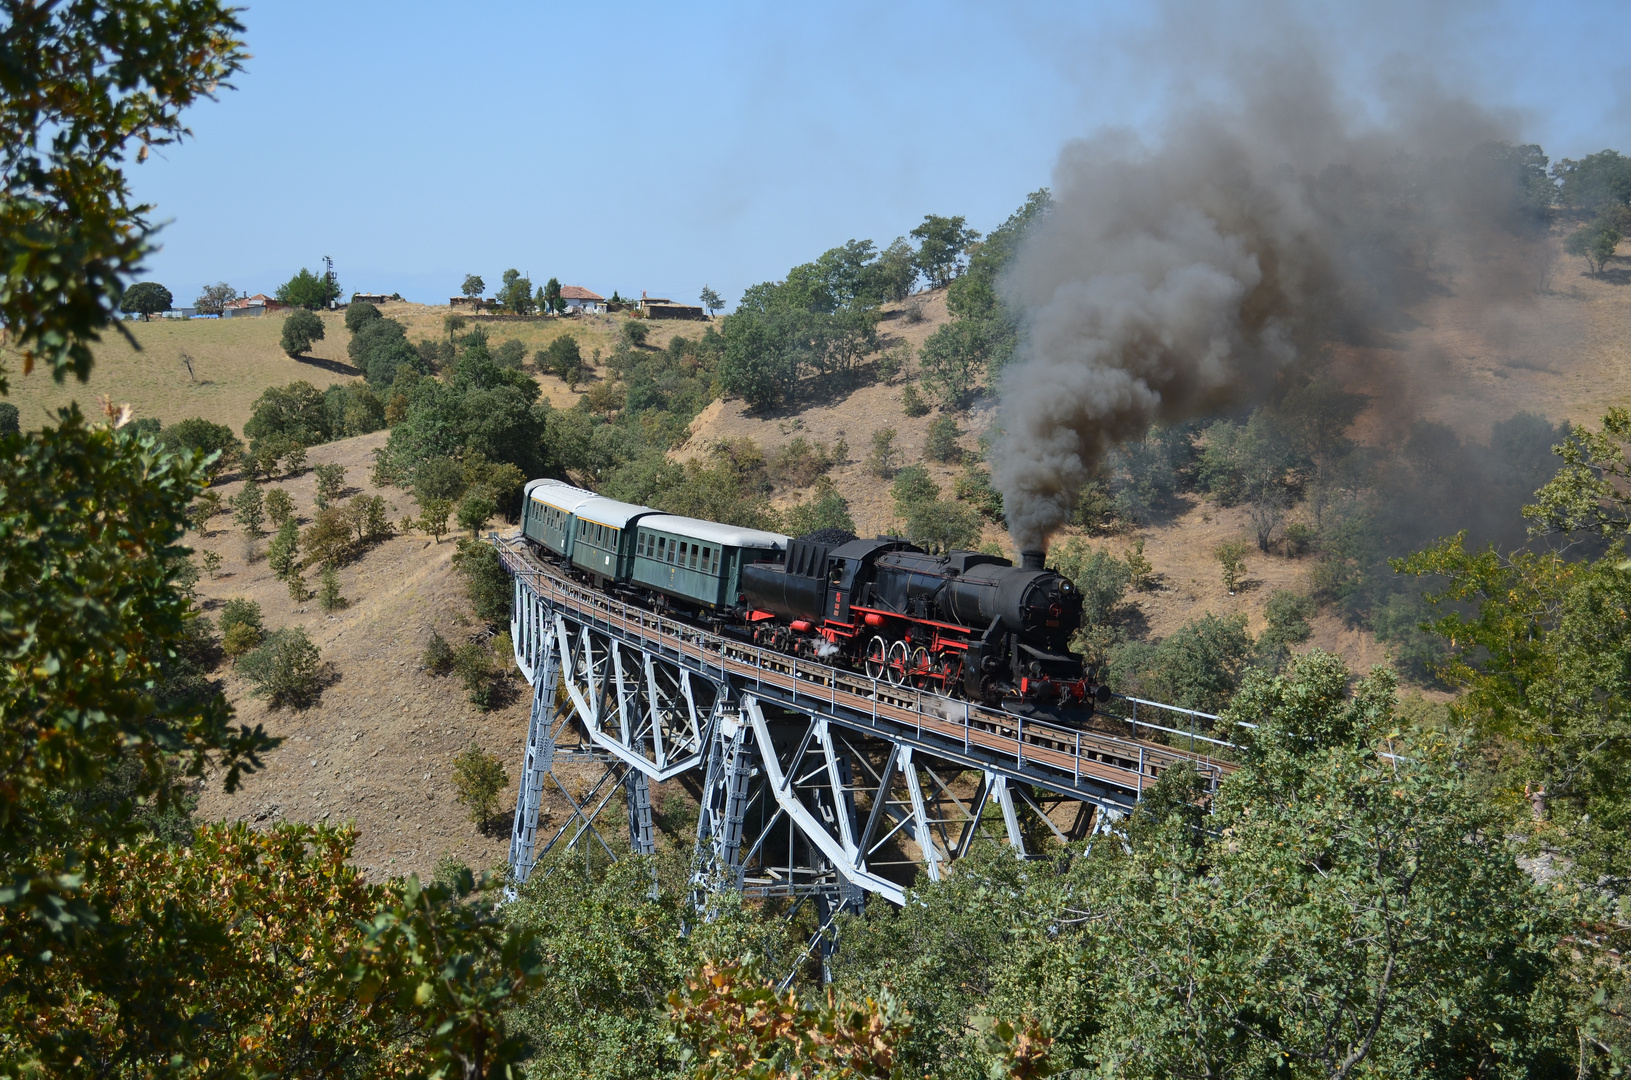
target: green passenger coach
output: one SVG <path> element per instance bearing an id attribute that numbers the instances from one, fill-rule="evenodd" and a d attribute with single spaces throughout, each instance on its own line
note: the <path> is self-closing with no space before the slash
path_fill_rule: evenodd
<path id="1" fill-rule="evenodd" d="M 597 497 L 594 493 L 557 480 L 539 479 L 526 484 L 523 502 L 522 529 L 523 535 L 554 554 L 567 558 L 571 556 L 576 522 L 575 511 L 583 503 Z"/>
<path id="2" fill-rule="evenodd" d="M 652 513 L 640 518 L 634 529 L 631 583 L 714 611 L 733 606 L 740 592 L 740 571 L 744 564 L 782 559 L 789 539 L 784 535 L 672 515 Z"/>
<path id="3" fill-rule="evenodd" d="M 573 566 L 599 578 L 620 582 L 629 578 L 635 547 L 635 522 L 644 517 L 658 514 L 650 508 L 593 495 L 575 508 L 576 525 L 570 561 Z"/>

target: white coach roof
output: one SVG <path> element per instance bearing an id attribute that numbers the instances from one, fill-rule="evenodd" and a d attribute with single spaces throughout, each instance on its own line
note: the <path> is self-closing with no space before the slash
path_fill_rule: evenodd
<path id="1" fill-rule="evenodd" d="M 592 495 L 574 508 L 573 513 L 580 519 L 616 529 L 624 529 L 630 520 L 637 517 L 657 513 L 652 508 Z"/>
<path id="2" fill-rule="evenodd" d="M 731 547 L 746 548 L 772 548 L 784 551 L 790 537 L 766 531 L 729 525 L 675 515 L 659 514 L 642 519 L 640 526 Z"/>
<path id="3" fill-rule="evenodd" d="M 526 496 L 568 512 L 572 511 L 585 501 L 596 497 L 593 493 L 558 480 L 548 479 L 536 479 L 527 483 L 525 487 Z"/>

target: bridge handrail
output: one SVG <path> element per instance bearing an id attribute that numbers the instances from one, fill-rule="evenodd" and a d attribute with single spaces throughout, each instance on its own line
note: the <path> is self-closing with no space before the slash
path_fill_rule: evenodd
<path id="1" fill-rule="evenodd" d="M 720 675 L 727 674 L 726 659 L 750 667 L 762 687 L 766 670 L 792 679 L 795 700 L 803 692 L 799 683 L 825 684 L 836 707 L 839 690 L 871 700 L 873 721 L 899 722 L 878 712 L 880 703 L 913 715 L 917 736 L 922 737 L 925 718 L 940 724 L 960 725 L 965 752 L 973 742 L 988 746 L 988 733 L 1008 741 L 1003 729 L 1011 728 L 1016 761 L 1056 770 L 1062 766 L 1038 757 L 1033 751 L 1048 749 L 1040 740 L 1057 743 L 1054 753 L 1072 756 L 1078 783 L 1082 774 L 1084 739 L 1088 753 L 1111 753 L 1137 765 L 1140 789 L 1148 768 L 1162 769 L 1178 761 L 1191 761 L 1220 780 L 1234 765 L 1195 751 L 1098 732 L 1087 732 L 892 683 L 731 639 L 623 602 L 563 577 L 536 562 L 518 536 L 488 535 L 510 573 L 527 578 L 529 586 L 549 599 L 558 599 L 581 613 L 590 610 L 609 625 L 620 623 L 625 634 L 637 627 L 642 638 L 654 632 L 657 646 L 685 655 L 685 650 L 661 638 L 690 642 L 717 656 Z M 1189 738 L 1191 733 L 1116 716 L 1116 721 Z M 1195 740 L 1222 747 L 1233 747 L 1230 743 L 1197 734 Z M 1149 701 L 1151 705 L 1203 716 L 1209 715 Z M 992 727 L 972 739 L 975 721 Z M 697 658 L 707 668 L 707 657 Z"/>

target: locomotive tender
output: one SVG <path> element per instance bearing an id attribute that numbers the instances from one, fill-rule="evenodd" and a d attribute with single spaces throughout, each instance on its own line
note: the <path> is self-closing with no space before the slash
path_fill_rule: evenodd
<path id="1" fill-rule="evenodd" d="M 614 500 L 555 480 L 535 480 L 526 485 L 521 530 L 531 544 L 600 588 L 747 635 L 760 646 L 864 670 L 872 677 L 977 700 L 1090 709 L 1110 695 L 1067 645 L 1082 620 L 1082 599 L 1069 579 L 1044 568 L 1042 552 L 1023 552 L 1021 568 L 1000 557 L 965 550 L 933 555 L 897 537 L 864 540 L 828 530 L 801 539 L 670 514 Z"/>

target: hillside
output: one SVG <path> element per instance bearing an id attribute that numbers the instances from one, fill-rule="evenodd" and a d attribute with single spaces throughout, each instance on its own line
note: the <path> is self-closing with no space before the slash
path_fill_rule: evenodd
<path id="1" fill-rule="evenodd" d="M 259 557 L 246 561 L 244 538 L 221 517 L 199 545 L 223 554 L 222 574 L 198 584 L 209 609 L 238 594 L 260 600 L 270 626 L 305 625 L 338 675 L 316 708 L 303 712 L 269 710 L 228 672 L 227 687 L 243 718 L 287 739 L 236 796 L 208 787 L 200 810 L 205 817 L 252 820 L 355 820 L 362 830 L 357 859 L 372 875 L 430 870 L 443 853 L 486 867 L 503 861 L 507 837 L 479 835 L 451 794 L 450 758 L 474 739 L 504 760 L 512 782 L 501 798 L 501 817 L 512 804 L 527 716 L 524 685 L 516 679 L 517 700 L 488 714 L 467 703 L 456 683 L 421 671 L 420 656 L 432 628 L 456 643 L 476 630 L 450 564 L 454 542 L 435 544 L 417 534 L 394 538 L 340 573 L 350 608 L 328 617 L 312 601 L 296 606 Z M 1449 295 L 1423 306 L 1421 322 L 1383 350 L 1350 350 L 1336 357 L 1343 379 L 1354 389 L 1373 391 L 1387 380 L 1407 380 L 1408 393 L 1379 394 L 1355 427 L 1367 440 L 1384 441 L 1398 431 L 1401 407 L 1450 424 L 1470 438 L 1487 438 L 1489 423 L 1523 408 L 1576 422 L 1594 422 L 1605 407 L 1631 399 L 1631 354 L 1621 329 L 1631 321 L 1630 259 L 1599 279 L 1580 275 L 1578 262 L 1560 262 L 1553 289 L 1496 310 L 1477 310 Z M 1212 552 L 1220 541 L 1247 534 L 1247 514 L 1188 495 L 1188 507 L 1166 525 L 1088 541 L 1118 554 L 1141 536 L 1161 587 L 1131 596 L 1148 636 L 1161 638 L 1204 612 L 1246 615 L 1253 633 L 1262 631 L 1266 599 L 1278 588 L 1302 588 L 1312 560 L 1251 552 L 1247 586 L 1233 595 L 1224 590 Z M 918 460 L 932 415 L 910 419 L 901 412 L 902 380 L 861 387 L 819 405 L 754 416 L 737 401 L 715 401 L 697 418 L 674 459 L 694 458 L 719 439 L 750 437 L 770 452 L 797 437 L 849 445 L 848 459 L 830 473 L 864 533 L 894 527 L 889 488 L 861 466 L 874 430 L 894 425 L 907 461 Z M 244 409 L 266 380 L 347 376 L 280 358 L 269 321 L 245 324 L 155 324 L 135 328 L 149 347 L 123 370 L 109 363 L 92 384 L 170 416 L 178 415 L 176 383 L 132 378 L 136 371 L 155 371 L 193 340 L 237 341 L 208 355 L 238 362 L 213 399 L 182 399 Z M 1312 644 L 1336 652 L 1359 670 L 1384 661 L 1388 651 L 1371 636 L 1326 613 L 1315 618 Z M 919 344 L 946 319 L 943 293 L 916 297 L 924 318 L 910 323 L 901 304 L 885 308 L 882 344 Z M 387 436 L 379 433 L 312 448 L 309 461 L 346 464 L 350 487 L 366 492 L 372 452 Z M 532 349 L 567 329 L 609 348 L 614 321 L 586 319 L 568 324 L 495 324 L 494 337 L 520 336 Z M 446 309 L 404 304 L 389 313 L 410 323 L 410 337 L 436 330 Z M 996 418 L 988 398 L 958 418 L 969 451 Z M 284 483 L 309 517 L 314 480 L 309 474 Z M 411 510 L 406 492 L 385 489 L 394 520 Z M 654 324 L 653 346 L 697 326 Z M 572 398 L 554 379 L 539 379 L 559 407 Z M 323 343 L 329 356 L 343 356 L 343 329 Z M 935 480 L 948 488 L 955 469 L 932 463 Z M 773 501 L 784 506 L 808 491 L 778 491 Z M 983 539 L 1007 546 L 1007 538 L 989 526 Z"/>
<path id="2" fill-rule="evenodd" d="M 255 400 L 266 388 L 302 379 L 320 388 L 361 377 L 362 373 L 348 364 L 343 313 L 322 313 L 326 336 L 313 346 L 310 356 L 291 360 L 279 347 L 283 315 L 222 320 L 204 319 L 120 323 L 130 338 L 112 329 L 95 349 L 96 361 L 89 382 L 57 384 L 43 370 L 24 376 L 14 369 L 9 399 L 19 408 L 24 427 L 46 424 L 56 409 L 74 400 L 89 411 L 103 395 L 132 405 L 137 417 L 156 417 L 167 423 L 198 415 L 241 430 Z M 483 320 L 495 345 L 511 338 L 522 340 L 530 355 L 560 335 L 576 334 L 587 362 L 596 348 L 608 353 L 616 332 L 616 317 L 603 315 L 519 321 Z M 445 336 L 443 320 L 452 311 L 448 306 L 393 302 L 381 308 L 385 316 L 404 322 L 409 340 Z M 698 333 L 697 323 L 650 322 L 652 345 L 664 345 L 674 333 Z M 545 395 L 562 405 L 567 389 L 552 377 L 542 376 Z M 183 356 L 192 358 L 191 376 Z"/>

